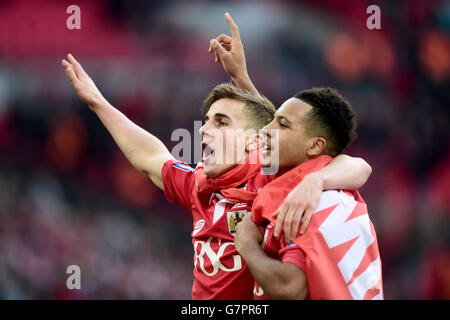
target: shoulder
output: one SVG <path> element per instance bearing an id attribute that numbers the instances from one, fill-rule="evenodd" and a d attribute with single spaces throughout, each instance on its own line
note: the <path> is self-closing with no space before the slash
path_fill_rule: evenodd
<path id="1" fill-rule="evenodd" d="M 181 176 L 187 178 L 191 176 L 193 176 L 194 171 L 196 171 L 192 167 L 185 163 L 179 160 L 174 159 L 170 159 L 164 163 L 161 173 L 163 180 L 169 178 L 169 179 L 174 177 Z"/>
<path id="2" fill-rule="evenodd" d="M 173 159 L 165 162 L 162 169 L 161 174 L 164 186 L 164 192 L 168 200 L 172 202 L 177 202 L 181 203 L 186 207 L 190 206 L 189 205 L 191 193 L 195 190 L 195 180 L 194 169 L 185 163 L 178 160 L 173 160 Z"/>
<path id="3" fill-rule="evenodd" d="M 275 175 L 270 175 L 264 174 L 261 170 L 260 172 L 250 179 L 249 179 L 247 183 L 247 187 L 248 191 L 257 192 L 258 192 L 265 186 L 275 179 Z"/>
<path id="4" fill-rule="evenodd" d="M 346 207 L 356 207 L 357 202 L 353 194 L 349 192 L 341 190 L 327 190 L 323 191 L 320 199 L 319 204 L 315 212 L 318 212 L 331 207 L 339 205 Z"/>
<path id="5" fill-rule="evenodd" d="M 173 159 L 172 159 L 165 162 L 164 166 L 171 167 L 174 169 L 179 170 L 183 172 L 192 173 L 195 171 L 194 168 L 179 160 Z"/>

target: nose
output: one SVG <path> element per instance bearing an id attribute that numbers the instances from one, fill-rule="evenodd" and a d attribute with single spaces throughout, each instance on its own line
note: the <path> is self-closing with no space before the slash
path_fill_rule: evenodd
<path id="1" fill-rule="evenodd" d="M 271 123 L 268 124 L 260 130 L 260 135 L 265 138 L 270 139 L 271 125 Z"/>
<path id="2" fill-rule="evenodd" d="M 203 135 L 205 134 L 207 122 L 206 120 L 205 122 L 199 129 L 199 131 L 200 135 L 204 136 Z"/>
<path id="3" fill-rule="evenodd" d="M 272 139 L 277 139 L 278 134 L 278 130 L 276 127 L 275 120 L 274 120 L 271 122 L 261 129 L 260 128 L 260 133 L 262 137 L 261 142 L 262 140 L 263 146 L 264 144 L 271 145 L 272 143 Z"/>
<path id="4" fill-rule="evenodd" d="M 267 134 L 267 130 L 268 132 L 267 128 L 268 126 L 267 124 L 266 126 L 261 129 L 260 128 L 259 135 L 262 136 L 266 136 Z"/>
<path id="5" fill-rule="evenodd" d="M 204 125 L 199 128 L 199 132 L 202 138 L 203 139 L 208 138 L 210 135 L 210 123 L 209 121 L 205 121 Z"/>

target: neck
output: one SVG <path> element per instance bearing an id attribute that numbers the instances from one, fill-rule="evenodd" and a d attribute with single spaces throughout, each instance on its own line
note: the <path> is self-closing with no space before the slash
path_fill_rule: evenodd
<path id="1" fill-rule="evenodd" d="M 257 164 L 257 159 L 252 157 L 253 158 L 249 158 L 249 153 L 250 152 L 246 151 L 244 157 L 240 159 L 238 159 L 235 163 L 227 165 L 220 165 L 219 164 L 220 168 L 214 172 L 205 172 L 205 175 L 211 178 L 219 178 L 235 168 L 240 165 L 244 165 L 248 163 L 249 164 L 254 165 L 252 164 Z"/>
<path id="2" fill-rule="evenodd" d="M 313 157 L 309 157 L 307 158 L 303 161 L 296 164 L 294 164 L 290 166 L 283 167 L 279 167 L 278 173 L 275 175 L 278 177 L 289 171 L 294 168 L 298 166 L 302 165 L 302 164 L 314 159 L 318 158 L 322 156 L 327 156 L 329 155 L 325 155 L 321 154 Z"/>
<path id="3" fill-rule="evenodd" d="M 278 177 L 289 171 L 295 167 L 296 166 L 288 166 L 290 167 L 285 167 L 279 168 L 277 174 L 276 172 L 275 176 Z"/>

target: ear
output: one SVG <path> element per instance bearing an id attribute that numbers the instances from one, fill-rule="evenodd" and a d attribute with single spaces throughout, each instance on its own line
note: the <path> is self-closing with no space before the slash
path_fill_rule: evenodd
<path id="1" fill-rule="evenodd" d="M 326 147 L 326 140 L 322 137 L 312 137 L 311 140 L 310 145 L 307 151 L 307 154 L 309 158 L 317 156 L 321 154 L 325 151 Z"/>

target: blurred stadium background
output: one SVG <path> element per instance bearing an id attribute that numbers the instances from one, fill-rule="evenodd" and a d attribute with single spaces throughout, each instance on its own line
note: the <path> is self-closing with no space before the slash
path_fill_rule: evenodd
<path id="1" fill-rule="evenodd" d="M 229 80 L 207 51 L 210 39 L 221 33 L 230 33 L 222 14 L 228 10 L 239 26 L 246 53 L 249 72 L 256 86 L 277 105 L 301 89 L 317 86 L 335 86 L 350 100 L 359 117 L 359 139 L 346 153 L 367 159 L 373 169 L 372 176 L 361 192 L 367 202 L 377 231 L 382 258 L 385 299 L 450 299 L 450 131 L 449 118 L 450 96 L 450 1 L 339 1 L 327 0 L 305 1 L 32 1 L 0 1 L 0 299 L 189 299 L 192 281 L 191 216 L 180 207 L 167 202 L 162 193 L 128 163 L 96 116 L 77 99 L 59 62 L 70 51 L 84 65 L 108 100 L 134 121 L 166 142 L 170 149 L 177 143 L 170 141 L 171 132 L 178 127 L 193 131 L 193 120 L 200 120 L 199 106 L 213 85 Z M 66 289 L 66 267 L 72 264 L 80 265 L 82 291 Z M 381 30 L 368 31 L 366 8 L 373 3 L 381 7 Z M 68 30 L 66 7 L 76 3 L 81 9 L 81 30 Z"/>

